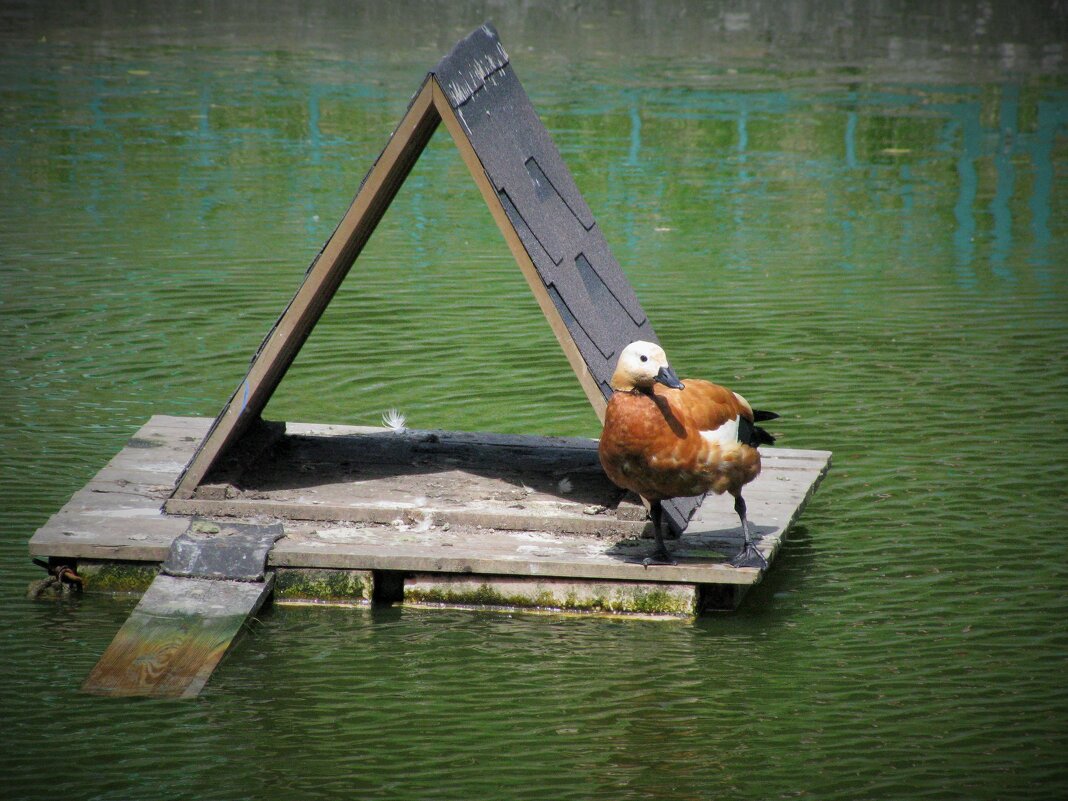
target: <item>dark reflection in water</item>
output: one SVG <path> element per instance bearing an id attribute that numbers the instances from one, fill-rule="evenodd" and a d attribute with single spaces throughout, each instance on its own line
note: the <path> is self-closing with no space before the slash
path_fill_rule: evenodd
<path id="1" fill-rule="evenodd" d="M 0 603 L 0 714 L 9 727 L 0 772 L 14 798 L 316 798 L 718 798 L 1054 798 L 1066 795 L 1068 606 L 1063 532 L 1068 526 L 1068 325 L 1066 12 L 1056 3 L 521 3 L 228 3 L 5 3 L 0 9 Z M 347 204 L 427 68 L 461 35 L 491 17 L 518 71 L 674 361 L 684 372 L 718 378 L 782 411 L 782 445 L 834 449 L 835 467 L 774 570 L 738 613 L 681 625 L 403 610 L 268 609 L 196 702 L 176 703 L 98 700 L 76 690 L 134 603 L 91 596 L 54 605 L 25 602 L 27 538 L 154 413 L 215 415 Z M 276 419 L 371 424 L 395 406 L 417 427 L 597 436 L 597 423 L 446 134 L 438 133 L 267 410 Z"/>

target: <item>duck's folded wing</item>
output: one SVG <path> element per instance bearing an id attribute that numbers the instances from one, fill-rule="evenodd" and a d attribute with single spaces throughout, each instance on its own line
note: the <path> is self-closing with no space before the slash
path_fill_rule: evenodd
<path id="1" fill-rule="evenodd" d="M 753 411 L 744 398 L 728 389 L 719 385 L 699 379 L 686 379 L 683 383 L 686 388 L 677 394 L 678 401 L 684 406 L 690 418 L 700 431 L 716 431 L 726 424 L 737 424 L 740 417 L 753 421 Z"/>

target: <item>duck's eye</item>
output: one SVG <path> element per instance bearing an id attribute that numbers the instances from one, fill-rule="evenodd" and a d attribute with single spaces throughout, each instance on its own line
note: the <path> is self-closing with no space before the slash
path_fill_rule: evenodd
<path id="1" fill-rule="evenodd" d="M 642 355 L 641 354 L 640 359 L 643 362 L 647 362 L 648 360 L 648 356 L 644 355 Z"/>

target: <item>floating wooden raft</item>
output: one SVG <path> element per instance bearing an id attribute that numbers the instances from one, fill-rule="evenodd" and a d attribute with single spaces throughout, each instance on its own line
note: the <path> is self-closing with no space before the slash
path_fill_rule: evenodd
<path id="1" fill-rule="evenodd" d="M 606 479 L 597 461 L 595 441 L 563 438 L 411 431 L 400 433 L 354 427 L 265 423 L 260 415 L 436 129 L 443 122 L 595 411 L 603 420 L 609 379 L 621 349 L 635 339 L 657 341 L 652 326 L 522 86 L 492 26 L 476 28 L 429 72 L 385 148 L 216 419 L 154 417 L 84 489 L 30 539 L 31 554 L 52 560 L 76 561 L 84 575 L 102 565 L 164 564 L 155 580 L 87 683 L 87 690 L 120 693 L 196 694 L 240 627 L 271 590 L 272 572 L 255 579 L 175 568 L 198 515 L 231 530 L 223 540 L 242 541 L 243 526 L 279 533 L 262 521 L 281 523 L 285 536 L 269 549 L 245 541 L 248 557 L 273 572 L 276 597 L 305 600 L 371 599 L 692 615 L 709 602 L 734 607 L 762 571 L 726 563 L 742 544 L 739 526 L 729 503 L 698 498 L 665 501 L 664 507 L 674 532 L 685 532 L 673 549 L 679 564 L 644 566 L 644 506 L 625 497 Z M 764 474 L 745 491 L 750 521 L 769 562 L 829 465 L 830 453 L 764 448 Z"/>
<path id="2" fill-rule="evenodd" d="M 32 555 L 81 561 L 163 562 L 195 516 L 221 521 L 248 518 L 281 520 L 286 534 L 267 554 L 267 568 L 351 570 L 390 573 L 392 578 L 424 586 L 435 575 L 448 582 L 447 574 L 474 577 L 491 588 L 499 577 L 542 581 L 620 582 L 648 587 L 659 584 L 688 585 L 696 612 L 702 590 L 716 588 L 718 603 L 732 607 L 763 574 L 755 568 L 734 568 L 725 562 L 741 545 L 740 529 L 729 499 L 713 498 L 703 504 L 680 539 L 670 543 L 679 565 L 642 565 L 638 560 L 650 550 L 644 507 L 612 486 L 598 467 L 595 440 L 424 431 L 392 432 L 377 428 L 290 424 L 242 470 L 230 473 L 225 483 L 207 482 L 202 497 L 167 500 L 182 469 L 212 422 L 207 418 L 154 416 L 110 463 L 29 541 Z M 762 552 L 771 562 L 829 466 L 830 452 L 764 447 L 764 472 L 746 490 L 749 513 Z"/>

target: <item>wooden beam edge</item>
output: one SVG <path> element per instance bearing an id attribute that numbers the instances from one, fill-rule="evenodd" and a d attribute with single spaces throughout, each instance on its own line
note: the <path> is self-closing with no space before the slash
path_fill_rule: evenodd
<path id="1" fill-rule="evenodd" d="M 301 285 L 258 349 L 246 374 L 220 413 L 184 471 L 174 492 L 174 497 L 191 497 L 196 487 L 249 421 L 258 417 L 393 199 L 441 120 L 433 100 L 433 87 L 437 85 L 428 75 L 388 142 L 365 177 L 347 211 L 307 271 Z"/>

